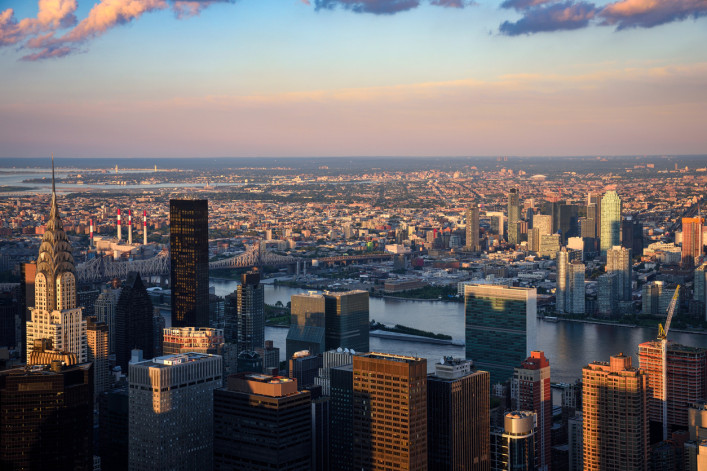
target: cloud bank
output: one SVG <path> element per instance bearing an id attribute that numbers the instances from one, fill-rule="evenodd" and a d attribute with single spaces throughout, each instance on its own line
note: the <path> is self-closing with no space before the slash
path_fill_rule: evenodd
<path id="1" fill-rule="evenodd" d="M 593 19 L 599 26 L 615 26 L 617 31 L 632 28 L 650 28 L 668 23 L 707 16 L 707 0 L 619 0 L 602 7 L 582 0 L 506 0 L 501 4 L 501 8 L 516 10 L 522 14 L 521 18 L 515 22 L 507 21 L 502 23 L 498 29 L 501 34 L 512 36 L 583 28 L 589 26 Z"/>
<path id="2" fill-rule="evenodd" d="M 146 13 L 171 8 L 177 18 L 182 19 L 198 15 L 203 9 L 215 3 L 232 3 L 236 0 L 102 0 L 93 6 L 87 17 L 79 22 L 74 14 L 78 6 L 77 0 L 38 0 L 38 16 L 17 21 L 11 8 L 0 12 L 0 46 L 20 44 L 22 49 L 36 50 L 23 56 L 21 60 L 32 61 L 51 58 L 63 57 L 80 51 L 81 46 L 117 26 L 131 22 Z M 65 34 L 58 35 L 59 31 L 69 29 Z"/>

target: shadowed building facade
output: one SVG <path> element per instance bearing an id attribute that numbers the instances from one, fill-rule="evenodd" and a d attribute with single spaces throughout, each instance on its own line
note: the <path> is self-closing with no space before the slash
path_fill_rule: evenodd
<path id="1" fill-rule="evenodd" d="M 80 470 L 91 471 L 93 467 L 93 369 L 90 363 L 62 367 L 60 361 L 54 361 L 51 367 L 40 365 L 27 369 L 21 368 L 0 372 L 0 468 L 4 471 L 29 470 L 75 471 Z"/>
<path id="2" fill-rule="evenodd" d="M 170 272 L 172 319 L 172 327 L 209 327 L 208 233 L 208 200 L 170 200 L 170 255 L 171 261 Z"/>
<path id="3" fill-rule="evenodd" d="M 513 375 L 514 368 L 519 364 L 535 349 L 536 335 L 537 294 L 535 289 L 488 285 L 465 285 L 465 294 L 466 358 L 473 361 L 476 367 L 489 372 L 491 384 L 508 381 Z"/>
<path id="4" fill-rule="evenodd" d="M 353 469 L 378 471 L 394 469 L 412 471 L 427 469 L 427 359 L 371 352 L 353 356 Z"/>
<path id="5" fill-rule="evenodd" d="M 150 358 L 154 357 L 153 307 L 152 302 L 138 272 L 130 272 L 122 288 L 116 307 L 116 364 L 121 367 L 123 372 L 127 372 L 132 349 L 139 349 L 143 351 L 144 358 Z"/>
<path id="6" fill-rule="evenodd" d="M 311 471 L 312 414 L 311 409 L 312 403 L 309 391 L 298 391 L 296 380 L 275 376 L 247 373 L 228 376 L 226 387 L 214 391 L 214 471 L 234 471 L 238 470 L 261 471 L 281 470 L 296 471 Z"/>
<path id="7" fill-rule="evenodd" d="M 488 372 L 471 370 L 471 362 L 446 357 L 443 362 L 435 364 L 435 373 L 427 377 L 428 469 L 432 471 L 461 470 L 478 471 L 490 471 L 489 416 L 489 397 L 490 385 Z"/>

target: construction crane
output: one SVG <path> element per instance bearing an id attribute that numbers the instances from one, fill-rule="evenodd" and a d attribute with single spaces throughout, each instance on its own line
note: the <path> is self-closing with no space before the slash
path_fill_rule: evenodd
<path id="1" fill-rule="evenodd" d="M 679 296 L 680 284 L 676 288 L 669 307 L 665 324 L 665 328 L 659 323 L 659 330 L 658 339 L 661 343 L 662 367 L 662 390 L 663 408 L 662 412 L 663 432 L 663 441 L 668 440 L 668 412 L 667 403 L 668 389 L 667 382 L 668 378 L 667 369 L 667 337 Z"/>

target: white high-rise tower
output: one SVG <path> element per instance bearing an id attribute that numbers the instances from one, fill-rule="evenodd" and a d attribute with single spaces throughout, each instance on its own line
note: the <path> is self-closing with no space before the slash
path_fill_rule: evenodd
<path id="1" fill-rule="evenodd" d="M 35 279 L 35 306 L 31 310 L 31 321 L 27 321 L 27 358 L 28 358 L 35 340 L 45 338 L 52 339 L 54 348 L 66 352 L 74 353 L 80 363 L 87 361 L 87 350 L 86 323 L 83 319 L 82 308 L 77 306 L 76 277 L 71 247 L 63 227 L 58 208 L 54 180 L 54 164 L 52 155 L 52 195 L 50 215 L 40 246 Z"/>

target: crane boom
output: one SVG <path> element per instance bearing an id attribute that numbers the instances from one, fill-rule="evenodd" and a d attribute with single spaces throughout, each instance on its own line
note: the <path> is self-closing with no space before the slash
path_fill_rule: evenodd
<path id="1" fill-rule="evenodd" d="M 677 303 L 680 288 L 679 284 L 676 288 L 670 304 L 668 310 L 666 321 L 665 330 L 659 323 L 659 332 L 658 339 L 661 345 L 662 369 L 662 410 L 663 440 L 666 441 L 668 436 L 668 387 L 667 350 L 667 336 Z"/>
<path id="2" fill-rule="evenodd" d="M 658 338 L 662 340 L 666 338 L 670 327 L 675 310 L 679 296 L 680 285 L 678 285 L 672 298 L 668 310 L 667 318 L 666 319 L 665 328 L 661 325 L 659 325 L 659 334 Z"/>

